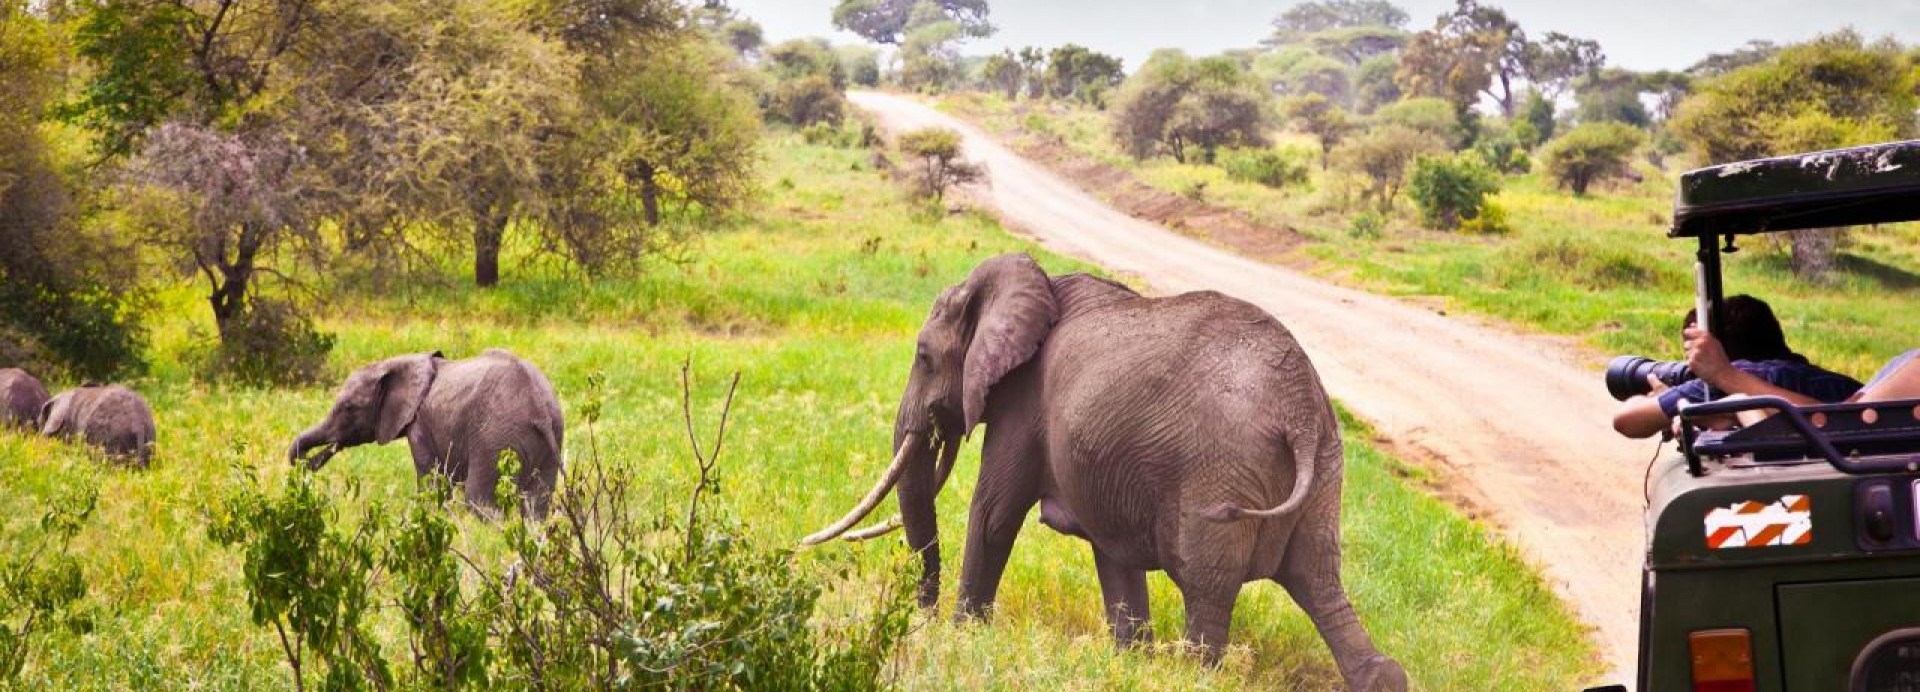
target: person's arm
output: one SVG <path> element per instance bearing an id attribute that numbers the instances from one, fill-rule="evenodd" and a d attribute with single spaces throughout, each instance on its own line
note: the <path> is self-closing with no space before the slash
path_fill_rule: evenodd
<path id="1" fill-rule="evenodd" d="M 1633 396 L 1624 401 L 1616 412 L 1613 422 L 1614 429 L 1621 435 L 1636 439 L 1650 437 L 1667 429 L 1670 424 L 1670 419 L 1659 405 L 1658 395 L 1668 388 L 1654 376 L 1648 375 L 1650 390 L 1648 394 Z"/>
<path id="2" fill-rule="evenodd" d="M 1823 403 L 1817 399 L 1791 390 L 1779 387 L 1759 377 L 1733 366 L 1722 346 L 1713 335 L 1695 326 L 1689 326 L 1684 332 L 1688 368 L 1698 377 L 1718 392 L 1751 396 L 1777 396 L 1797 405 L 1813 405 Z"/>

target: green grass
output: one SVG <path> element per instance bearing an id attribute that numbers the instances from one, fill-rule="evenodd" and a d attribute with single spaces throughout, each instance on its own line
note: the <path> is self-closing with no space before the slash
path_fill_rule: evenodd
<path id="1" fill-rule="evenodd" d="M 1573 337 L 1600 354 L 1636 353 L 1661 358 L 1679 358 L 1679 319 L 1692 305 L 1693 241 L 1666 238 L 1677 171 L 1659 171 L 1642 161 L 1643 183 L 1610 182 L 1577 199 L 1537 173 L 1510 177 L 1494 201 L 1508 211 L 1513 231 L 1502 237 L 1478 237 L 1419 229 L 1411 201 L 1401 196 L 1380 238 L 1352 237 L 1345 182 L 1337 175 L 1317 171 L 1307 185 L 1275 189 L 1229 179 L 1218 167 L 1175 163 L 1166 157 L 1135 162 L 1113 146 L 1103 113 L 1075 107 L 1015 105 L 989 95 L 963 94 L 949 97 L 941 106 L 1029 142 L 1055 138 L 1077 154 L 1126 169 L 1152 187 L 1178 193 L 1204 182 L 1206 201 L 1241 211 L 1268 227 L 1294 229 L 1312 241 L 1294 251 L 1321 275 L 1382 293 L 1442 299 L 1450 309 L 1494 317 L 1528 329 Z M 1920 227 L 1905 224 L 1853 230 L 1832 280 L 1818 286 L 1796 278 L 1788 268 L 1785 237 L 1742 238 L 1743 251 L 1723 257 L 1726 293 L 1749 293 L 1767 300 L 1779 315 L 1794 348 L 1827 367 L 1865 379 L 1891 357 L 1920 344 L 1920 312 L 1907 309 L 1920 294 Z M 1299 135 L 1279 134 L 1283 145 L 1309 146 Z"/>
<path id="2" fill-rule="evenodd" d="M 387 355 L 438 349 L 458 358 L 498 345 L 530 359 L 547 371 L 569 412 L 568 456 L 578 461 L 590 452 L 575 406 L 589 374 L 606 373 L 605 411 L 595 433 L 600 455 L 623 465 L 649 509 L 678 513 L 696 474 L 679 418 L 679 366 L 692 360 L 698 417 L 709 432 L 729 373 L 744 373 L 723 459 L 719 505 L 769 545 L 787 545 L 845 510 L 886 463 L 890 424 L 916 332 L 934 295 L 986 256 L 1025 249 L 1056 274 L 1085 268 L 1011 237 L 978 214 L 928 221 L 864 164 L 864 153 L 807 146 L 779 136 L 767 145 L 766 200 L 743 219 L 699 236 L 676 262 L 652 262 L 638 277 L 588 281 L 515 253 L 499 289 L 476 292 L 454 272 L 381 291 L 334 291 L 321 324 L 340 336 L 331 364 L 337 375 Z M 207 539 L 207 513 L 237 472 L 275 481 L 289 472 L 281 459 L 292 435 L 324 415 L 337 383 L 286 390 L 210 386 L 193 380 L 183 360 L 211 324 L 195 285 L 183 284 L 158 296 L 153 374 L 135 385 L 151 399 L 161 433 L 155 467 L 143 473 L 107 468 L 77 448 L 0 432 L 0 537 L 28 533 L 48 498 L 68 485 L 98 483 L 101 509 L 74 544 L 92 590 L 85 602 L 97 625 L 91 634 L 53 633 L 28 667 L 29 686 L 64 689 L 290 688 L 273 634 L 248 622 L 238 556 Z M 1595 656 L 1566 609 L 1501 540 L 1395 476 L 1411 473 L 1367 444 L 1371 432 L 1347 420 L 1346 582 L 1378 645 L 1402 661 L 1423 690 L 1565 690 L 1596 672 Z M 898 685 L 911 689 L 1133 689 L 1338 688 L 1337 672 L 1306 617 L 1271 583 L 1248 587 L 1236 611 L 1233 651 L 1217 671 L 1168 650 L 1117 653 L 1106 640 L 1089 549 L 1030 521 L 1015 550 L 992 624 L 947 624 L 977 449 L 970 449 L 939 505 L 950 568 L 942 612 L 911 635 L 896 668 Z M 399 503 L 414 487 L 406 448 L 398 444 L 342 452 L 320 475 L 348 512 L 371 502 Z M 795 565 L 837 584 L 831 608 L 855 608 L 905 552 L 897 539 L 799 553 Z M 1163 577 L 1154 577 L 1154 625 L 1166 640 L 1180 631 L 1179 597 Z M 388 652 L 404 650 L 396 614 L 382 611 L 374 620 Z M 484 543 L 488 527 L 462 518 L 467 540 Z M 858 567 L 846 581 L 833 575 L 846 559 Z"/>

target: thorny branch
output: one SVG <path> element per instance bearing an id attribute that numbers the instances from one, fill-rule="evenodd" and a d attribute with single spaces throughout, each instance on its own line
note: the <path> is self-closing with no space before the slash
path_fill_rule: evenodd
<path id="1" fill-rule="evenodd" d="M 725 398 L 712 448 L 703 454 L 692 416 L 690 366 L 690 358 L 683 361 L 681 370 L 683 419 L 691 448 L 699 468 L 699 478 L 693 491 L 688 510 L 686 534 L 686 556 L 691 560 L 695 550 L 699 504 L 704 490 L 713 483 L 712 472 L 716 465 L 723 444 L 732 402 L 741 376 L 738 370 L 734 373 Z"/>

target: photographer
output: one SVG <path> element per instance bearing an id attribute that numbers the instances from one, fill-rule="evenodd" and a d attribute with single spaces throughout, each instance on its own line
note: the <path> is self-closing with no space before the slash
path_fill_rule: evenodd
<path id="1" fill-rule="evenodd" d="M 1709 387 L 1715 400 L 1730 395 L 1777 395 L 1799 404 L 1844 402 L 1862 388 L 1859 381 L 1815 366 L 1787 346 L 1781 326 L 1766 302 L 1747 295 L 1728 297 L 1721 311 L 1721 340 L 1697 326 L 1692 310 L 1686 315 L 1683 330 L 1688 366 L 1696 378 L 1671 388 L 1649 376 L 1650 393 L 1625 399 L 1615 416 L 1614 427 L 1620 434 L 1635 438 L 1646 438 L 1669 428 L 1683 403 L 1704 403 Z"/>

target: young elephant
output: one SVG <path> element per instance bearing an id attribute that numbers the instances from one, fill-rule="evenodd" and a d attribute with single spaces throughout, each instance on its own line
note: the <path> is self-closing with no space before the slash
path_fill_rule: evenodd
<path id="1" fill-rule="evenodd" d="M 404 436 L 410 446 L 417 478 L 435 472 L 464 485 L 467 503 L 486 516 L 498 516 L 495 492 L 501 453 L 511 449 L 519 458 L 520 470 L 515 480 L 528 516 L 543 519 L 562 464 L 563 422 L 560 405 L 547 378 L 531 364 L 504 350 L 490 349 L 472 359 L 449 361 L 438 352 L 393 357 L 356 370 L 346 381 L 326 419 L 297 436 L 287 456 L 292 464 L 306 458 L 310 469 L 319 469 L 340 449 L 370 442 L 384 444 Z"/>
<path id="2" fill-rule="evenodd" d="M 1343 454 L 1337 419 L 1305 352 L 1282 325 L 1253 305 L 1209 291 L 1149 299 L 1117 284 L 1081 274 L 1050 278 L 1025 254 L 986 259 L 965 281 L 941 294 L 923 328 L 893 429 L 894 461 L 854 511 L 803 542 L 873 537 L 896 523 L 845 534 L 892 489 L 896 491 L 908 544 L 921 558 L 920 604 L 936 604 L 942 563 L 934 502 L 966 437 L 980 423 L 986 426 L 960 570 L 958 607 L 963 618 L 987 615 L 1024 519 L 1037 504 L 1042 524 L 1090 543 L 1112 635 L 1123 645 L 1142 639 L 1149 616 L 1146 572 L 1164 569 L 1184 596 L 1187 639 L 1204 647 L 1208 662 L 1219 660 L 1238 593 L 1246 581 L 1278 581 L 1316 624 L 1351 690 L 1403 692 L 1409 685 L 1402 667 L 1374 647 L 1341 585 L 1340 521 Z"/>
<path id="3" fill-rule="evenodd" d="M 104 450 L 108 456 L 131 461 L 141 469 L 150 465 L 153 444 L 156 436 L 154 419 L 148 403 L 138 394 L 120 385 L 88 385 L 64 392 L 46 401 L 41 407 L 37 420 L 42 434 L 54 437 L 79 437 L 89 444 Z"/>
<path id="4" fill-rule="evenodd" d="M 49 394 L 40 381 L 22 369 L 16 368 L 0 369 L 0 426 L 12 426 L 21 428 L 34 429 L 42 408 L 49 399 Z"/>

